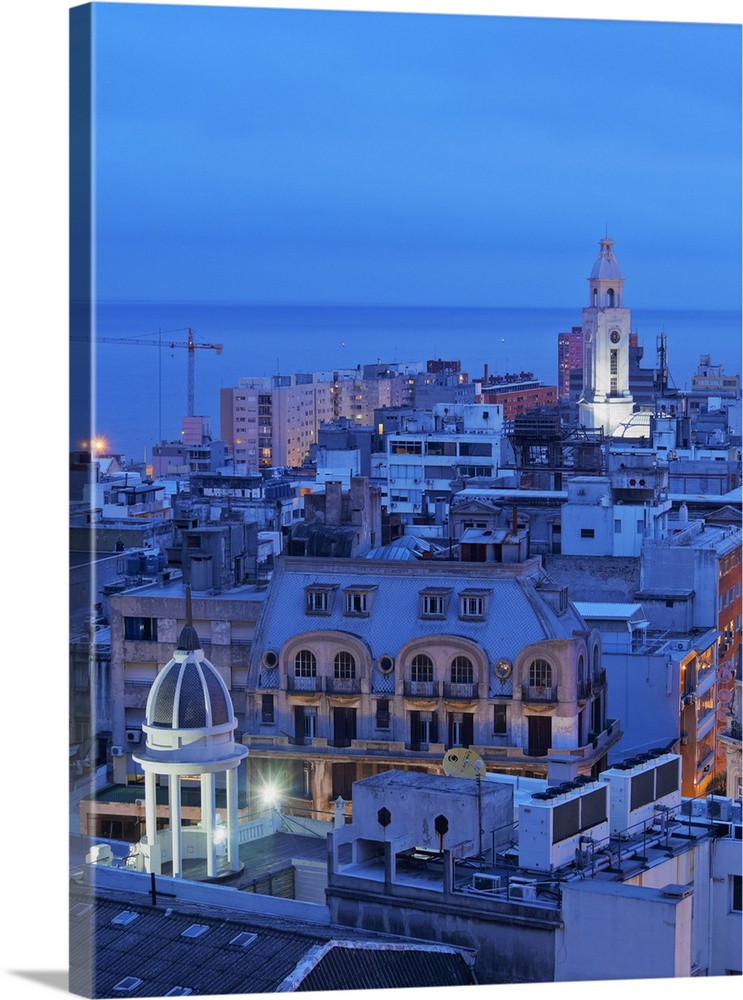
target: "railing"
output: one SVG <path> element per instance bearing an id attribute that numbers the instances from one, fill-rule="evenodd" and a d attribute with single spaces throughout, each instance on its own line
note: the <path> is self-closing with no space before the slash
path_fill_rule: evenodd
<path id="1" fill-rule="evenodd" d="M 523 685 L 522 690 L 522 701 L 556 702 L 558 700 L 557 693 L 557 686 L 550 686 L 552 687 Z"/>
<path id="2" fill-rule="evenodd" d="M 307 677 L 293 676 L 289 675 L 287 678 L 287 689 L 290 691 L 302 691 L 317 692 L 322 691 L 322 677 Z"/>
<path id="3" fill-rule="evenodd" d="M 424 697 L 439 697 L 439 683 L 436 681 L 411 681 L 406 680 L 404 684 L 404 695 Z"/>
<path id="4" fill-rule="evenodd" d="M 468 682 L 448 683 L 444 682 L 444 697 L 450 699 L 471 700 L 479 698 L 479 686 L 477 682 Z"/>
<path id="5" fill-rule="evenodd" d="M 587 682 L 579 683 L 578 685 L 577 696 L 579 700 L 584 700 L 590 697 L 592 692 L 592 686 L 591 682 Z"/>
<path id="6" fill-rule="evenodd" d="M 361 683 L 359 678 L 335 678 L 327 677 L 325 687 L 326 692 L 336 694 L 361 694 Z"/>

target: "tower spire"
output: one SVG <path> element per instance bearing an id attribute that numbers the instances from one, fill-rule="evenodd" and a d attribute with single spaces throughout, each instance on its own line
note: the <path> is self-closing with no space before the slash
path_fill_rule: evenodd
<path id="1" fill-rule="evenodd" d="M 191 584 L 187 583 L 185 589 L 185 624 L 181 632 L 178 643 L 177 649 L 190 652 L 200 649 L 200 641 L 197 633 L 193 625 L 192 605 L 191 596 Z"/>

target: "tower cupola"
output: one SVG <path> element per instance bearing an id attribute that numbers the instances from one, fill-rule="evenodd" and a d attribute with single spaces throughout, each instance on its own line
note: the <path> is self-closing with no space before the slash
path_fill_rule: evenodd
<path id="1" fill-rule="evenodd" d="M 590 295 L 589 306 L 595 308 L 622 308 L 623 278 L 621 269 L 613 251 L 613 240 L 608 238 L 600 240 L 600 251 L 594 262 L 589 279 Z"/>

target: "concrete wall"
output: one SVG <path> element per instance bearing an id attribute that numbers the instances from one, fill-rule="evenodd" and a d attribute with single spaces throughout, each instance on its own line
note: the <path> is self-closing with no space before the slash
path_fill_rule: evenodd
<path id="1" fill-rule="evenodd" d="M 640 558 L 624 557 L 615 557 L 608 559 L 604 556 L 580 555 L 563 555 L 543 555 L 543 565 L 556 584 L 567 586 L 570 600 L 597 602 L 605 601 L 628 602 L 634 600 L 634 595 L 640 588 Z"/>
<path id="2" fill-rule="evenodd" d="M 249 915 L 253 918 L 262 914 L 274 917 L 280 917 L 311 924 L 329 924 L 329 915 L 327 907 L 307 902 L 241 891 L 224 885 L 216 886 L 206 883 L 160 876 L 155 879 L 156 890 L 186 902 L 238 911 Z M 96 884 L 105 889 L 119 890 L 134 894 L 141 893 L 149 897 L 151 890 L 151 878 L 149 874 L 98 865 L 86 865 L 83 869 L 83 877 L 90 884 Z"/>
<path id="3" fill-rule="evenodd" d="M 665 654 L 634 654 L 609 652 L 604 647 L 601 664 L 607 672 L 607 717 L 621 719 L 623 734 L 621 741 L 613 750 L 612 757 L 616 759 L 667 744 L 679 734 L 680 671 L 677 663 Z"/>
<path id="4" fill-rule="evenodd" d="M 743 861 L 740 841 L 727 839 L 716 841 L 712 846 L 710 915 L 711 923 L 709 965 L 709 975 L 720 976 L 736 972 L 740 976 L 742 968 L 743 913 L 732 910 L 732 876 L 741 877 Z"/>
<path id="5" fill-rule="evenodd" d="M 343 888 L 331 877 L 328 898 L 331 922 L 372 931 L 395 934 L 475 950 L 475 972 L 478 983 L 541 983 L 553 981 L 555 970 L 554 932 L 559 925 L 559 916 L 556 911 L 535 906 L 529 907 L 489 901 L 485 905 L 461 893 L 453 896 L 405 887 L 404 893 L 388 892 L 380 895 L 378 882 L 368 887 L 373 891 L 364 891 L 362 879 L 345 879 Z"/>
<path id="6" fill-rule="evenodd" d="M 563 928 L 555 935 L 555 982 L 668 978 L 690 975 L 692 894 L 682 898 L 664 895 L 661 889 L 624 886 L 616 883 L 589 880 L 565 885 L 562 890 Z"/>

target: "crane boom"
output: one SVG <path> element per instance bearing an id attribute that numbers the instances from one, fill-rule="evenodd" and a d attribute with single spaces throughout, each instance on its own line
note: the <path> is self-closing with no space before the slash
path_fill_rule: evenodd
<path id="1" fill-rule="evenodd" d="M 175 348 L 184 348 L 188 350 L 187 395 L 187 416 L 194 416 L 195 380 L 195 349 L 207 349 L 216 351 L 217 355 L 221 355 L 223 348 L 223 344 L 203 344 L 194 342 L 192 329 L 188 327 L 188 337 L 187 342 L 167 341 L 138 338 L 124 338 L 96 337 L 95 341 L 102 343 L 117 343 L 144 346 Z M 86 340 L 89 338 L 79 337 L 72 337 L 76 340 Z"/>

